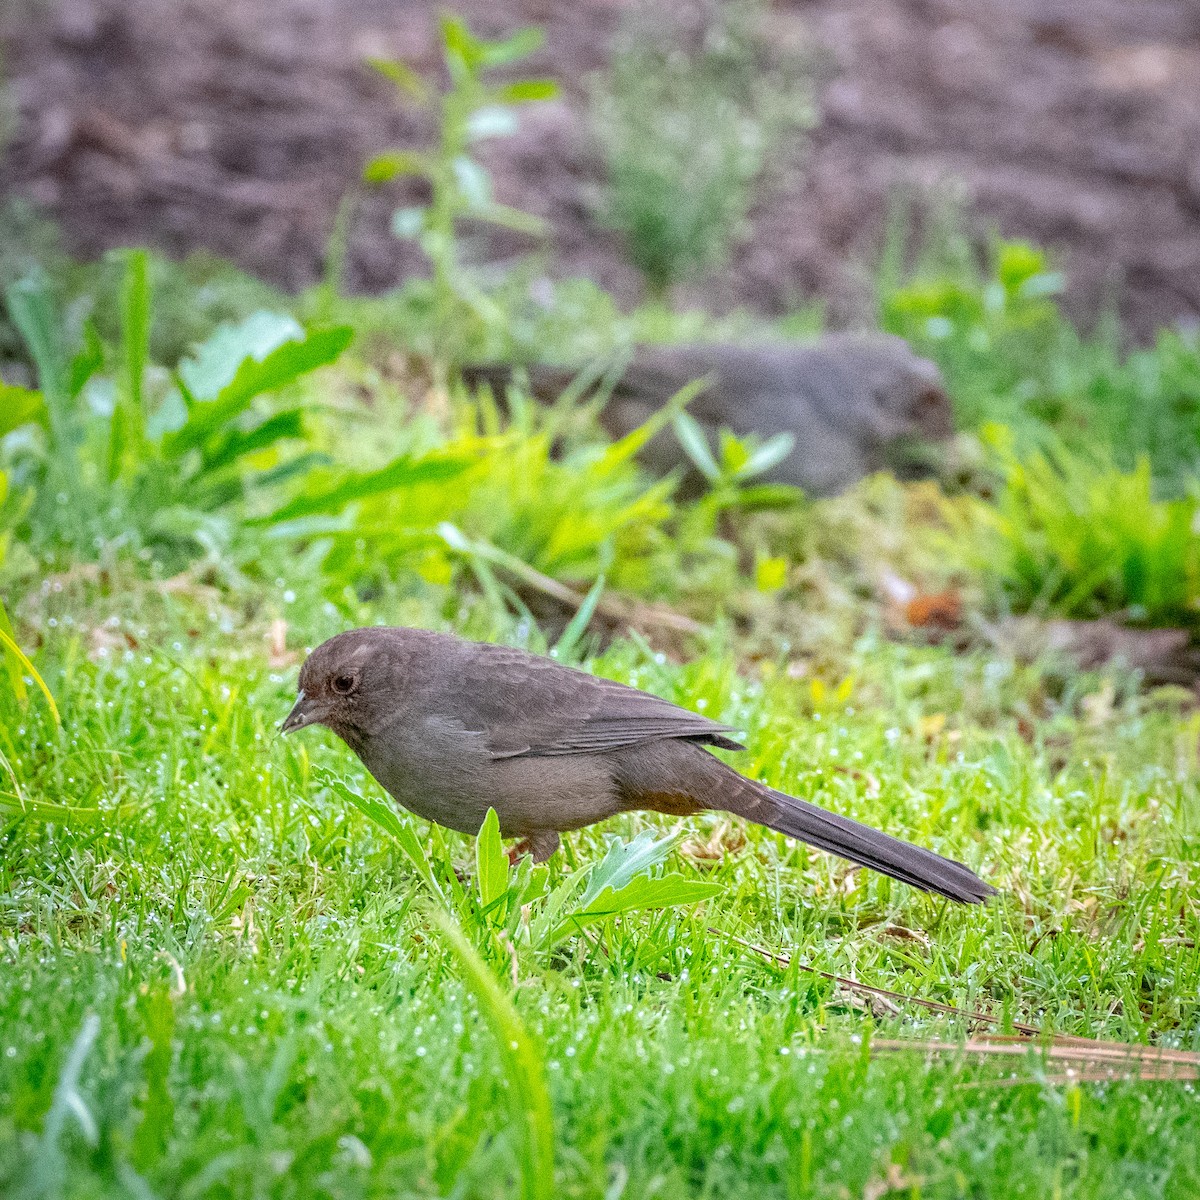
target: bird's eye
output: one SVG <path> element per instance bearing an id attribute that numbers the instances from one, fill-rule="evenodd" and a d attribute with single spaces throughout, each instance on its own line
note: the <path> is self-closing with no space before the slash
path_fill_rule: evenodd
<path id="1" fill-rule="evenodd" d="M 342 674 L 333 678 L 332 685 L 333 689 L 336 693 L 344 695 L 349 694 L 354 688 L 355 680 L 352 675 Z"/>

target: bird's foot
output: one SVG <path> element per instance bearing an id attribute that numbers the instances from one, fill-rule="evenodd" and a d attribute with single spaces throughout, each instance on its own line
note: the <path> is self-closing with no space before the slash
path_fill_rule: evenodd
<path id="1" fill-rule="evenodd" d="M 537 833 L 521 839 L 508 849 L 509 865 L 515 867 L 522 856 L 527 853 L 531 854 L 535 864 L 544 862 L 552 856 L 559 846 L 560 838 L 557 832 L 550 831 Z"/>

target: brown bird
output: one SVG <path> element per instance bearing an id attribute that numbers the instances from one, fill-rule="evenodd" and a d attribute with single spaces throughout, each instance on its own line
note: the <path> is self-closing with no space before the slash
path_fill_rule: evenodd
<path id="1" fill-rule="evenodd" d="M 373 627 L 343 632 L 315 648 L 301 669 L 297 702 L 281 727 L 284 734 L 311 724 L 325 725 L 346 742 L 385 790 L 401 805 L 429 820 L 464 833 L 477 834 L 489 807 L 496 809 L 503 835 L 521 839 L 537 863 L 548 859 L 560 845 L 560 835 L 626 811 L 648 810 L 681 816 L 712 808 L 730 812 L 917 887 L 966 903 L 980 903 L 995 891 L 965 866 L 744 777 L 704 749 L 743 750 L 732 729 L 645 692 L 590 675 L 528 652 L 416 629 Z"/>

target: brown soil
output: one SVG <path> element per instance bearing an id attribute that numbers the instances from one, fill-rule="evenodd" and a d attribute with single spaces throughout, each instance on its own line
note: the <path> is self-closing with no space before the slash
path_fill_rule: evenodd
<path id="1" fill-rule="evenodd" d="M 961 180 L 975 221 L 1058 248 L 1069 272 L 1072 308 L 1087 317 L 1115 293 L 1131 329 L 1142 337 L 1172 321 L 1195 322 L 1200 312 L 1200 8 L 1194 0 L 828 0 L 796 0 L 773 8 L 779 36 L 811 38 L 830 63 L 811 149 L 764 200 L 731 270 L 681 298 L 721 309 L 737 303 L 774 314 L 812 296 L 824 298 L 840 324 L 869 318 L 868 265 L 878 253 L 889 195 L 899 183 L 936 198 Z M 147 241 L 175 255 L 205 247 L 291 289 L 319 278 L 334 210 L 367 156 L 389 144 L 418 144 L 428 131 L 419 114 L 398 109 L 388 88 L 360 65 L 365 54 L 390 54 L 435 72 L 434 5 L 405 0 L 9 0 L 0 24 L 18 116 L 16 134 L 0 167 L 0 187 L 29 196 L 62 221 L 73 250 L 89 256 L 115 245 Z M 582 78 L 601 67 L 624 6 L 620 0 L 460 0 L 456 6 L 485 34 L 540 23 L 549 39 L 531 67 L 565 82 L 563 100 L 527 110 L 521 134 L 495 145 L 490 161 L 501 200 L 547 217 L 554 228 L 555 272 L 589 274 L 629 303 L 640 286 L 614 238 L 599 228 L 593 209 L 603 170 L 588 137 Z M 386 233 L 395 194 L 370 199 L 355 226 L 347 280 L 355 289 L 380 290 L 422 267 L 416 254 Z"/>

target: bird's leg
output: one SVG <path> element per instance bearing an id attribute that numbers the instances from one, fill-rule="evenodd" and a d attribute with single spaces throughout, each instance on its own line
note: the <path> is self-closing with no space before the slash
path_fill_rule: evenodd
<path id="1" fill-rule="evenodd" d="M 542 831 L 520 840 L 510 847 L 508 854 L 510 865 L 515 866 L 522 855 L 530 853 L 535 864 L 544 862 L 552 856 L 560 845 L 560 835 L 554 831 Z"/>

